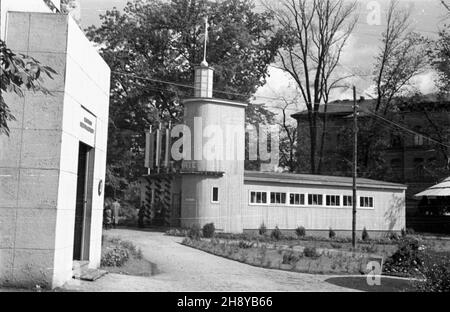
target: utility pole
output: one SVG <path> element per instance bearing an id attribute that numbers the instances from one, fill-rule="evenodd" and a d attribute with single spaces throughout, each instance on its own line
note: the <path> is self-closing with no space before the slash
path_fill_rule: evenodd
<path id="1" fill-rule="evenodd" d="M 356 178 L 357 176 L 357 136 L 358 132 L 357 119 L 358 112 L 357 107 L 356 92 L 356 88 L 357 87 L 353 86 L 353 164 L 352 168 L 353 184 L 352 208 L 352 247 L 355 248 L 356 246 L 356 228 L 357 196 Z"/>

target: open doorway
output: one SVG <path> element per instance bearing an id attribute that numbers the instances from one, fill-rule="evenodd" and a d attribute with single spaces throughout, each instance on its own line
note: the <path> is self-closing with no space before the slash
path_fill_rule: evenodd
<path id="1" fill-rule="evenodd" d="M 92 206 L 93 173 L 94 165 L 94 149 L 86 144 L 79 142 L 79 149 L 78 159 L 77 180 L 76 203 L 74 237 L 73 260 L 84 261 L 89 261 L 89 248 L 91 224 Z"/>

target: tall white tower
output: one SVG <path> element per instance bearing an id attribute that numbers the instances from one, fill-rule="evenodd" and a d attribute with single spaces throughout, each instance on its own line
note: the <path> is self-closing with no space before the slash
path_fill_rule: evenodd
<path id="1" fill-rule="evenodd" d="M 208 64 L 205 57 L 200 66 L 195 67 L 194 92 L 194 98 L 183 99 L 184 108 L 184 122 L 189 128 L 191 132 L 191 159 L 183 159 L 182 193 L 181 212 L 182 226 L 190 226 L 193 222 L 202 225 L 213 222 L 218 230 L 229 232 L 242 232 L 241 216 L 245 149 L 245 108 L 247 104 L 229 100 L 213 98 L 213 69 Z"/>

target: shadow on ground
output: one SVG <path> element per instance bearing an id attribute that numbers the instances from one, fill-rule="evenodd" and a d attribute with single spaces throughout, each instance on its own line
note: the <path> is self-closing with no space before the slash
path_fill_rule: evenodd
<path id="1" fill-rule="evenodd" d="M 381 277 L 381 281 L 380 285 L 369 285 L 367 282 L 367 276 L 345 276 L 341 277 L 332 277 L 324 281 L 334 285 L 348 288 L 362 291 L 373 292 L 408 292 L 414 291 L 412 281 L 405 279 L 401 279 L 386 277 Z"/>

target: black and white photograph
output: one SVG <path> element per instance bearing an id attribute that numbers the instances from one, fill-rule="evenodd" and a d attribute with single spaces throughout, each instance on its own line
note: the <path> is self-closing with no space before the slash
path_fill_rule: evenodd
<path id="1" fill-rule="evenodd" d="M 158 302 L 173 311 L 232 310 L 275 310 L 284 302 L 300 303 L 296 293 L 450 293 L 450 0 L 0 0 L 0 293 L 148 293 L 149 302 Z"/>

